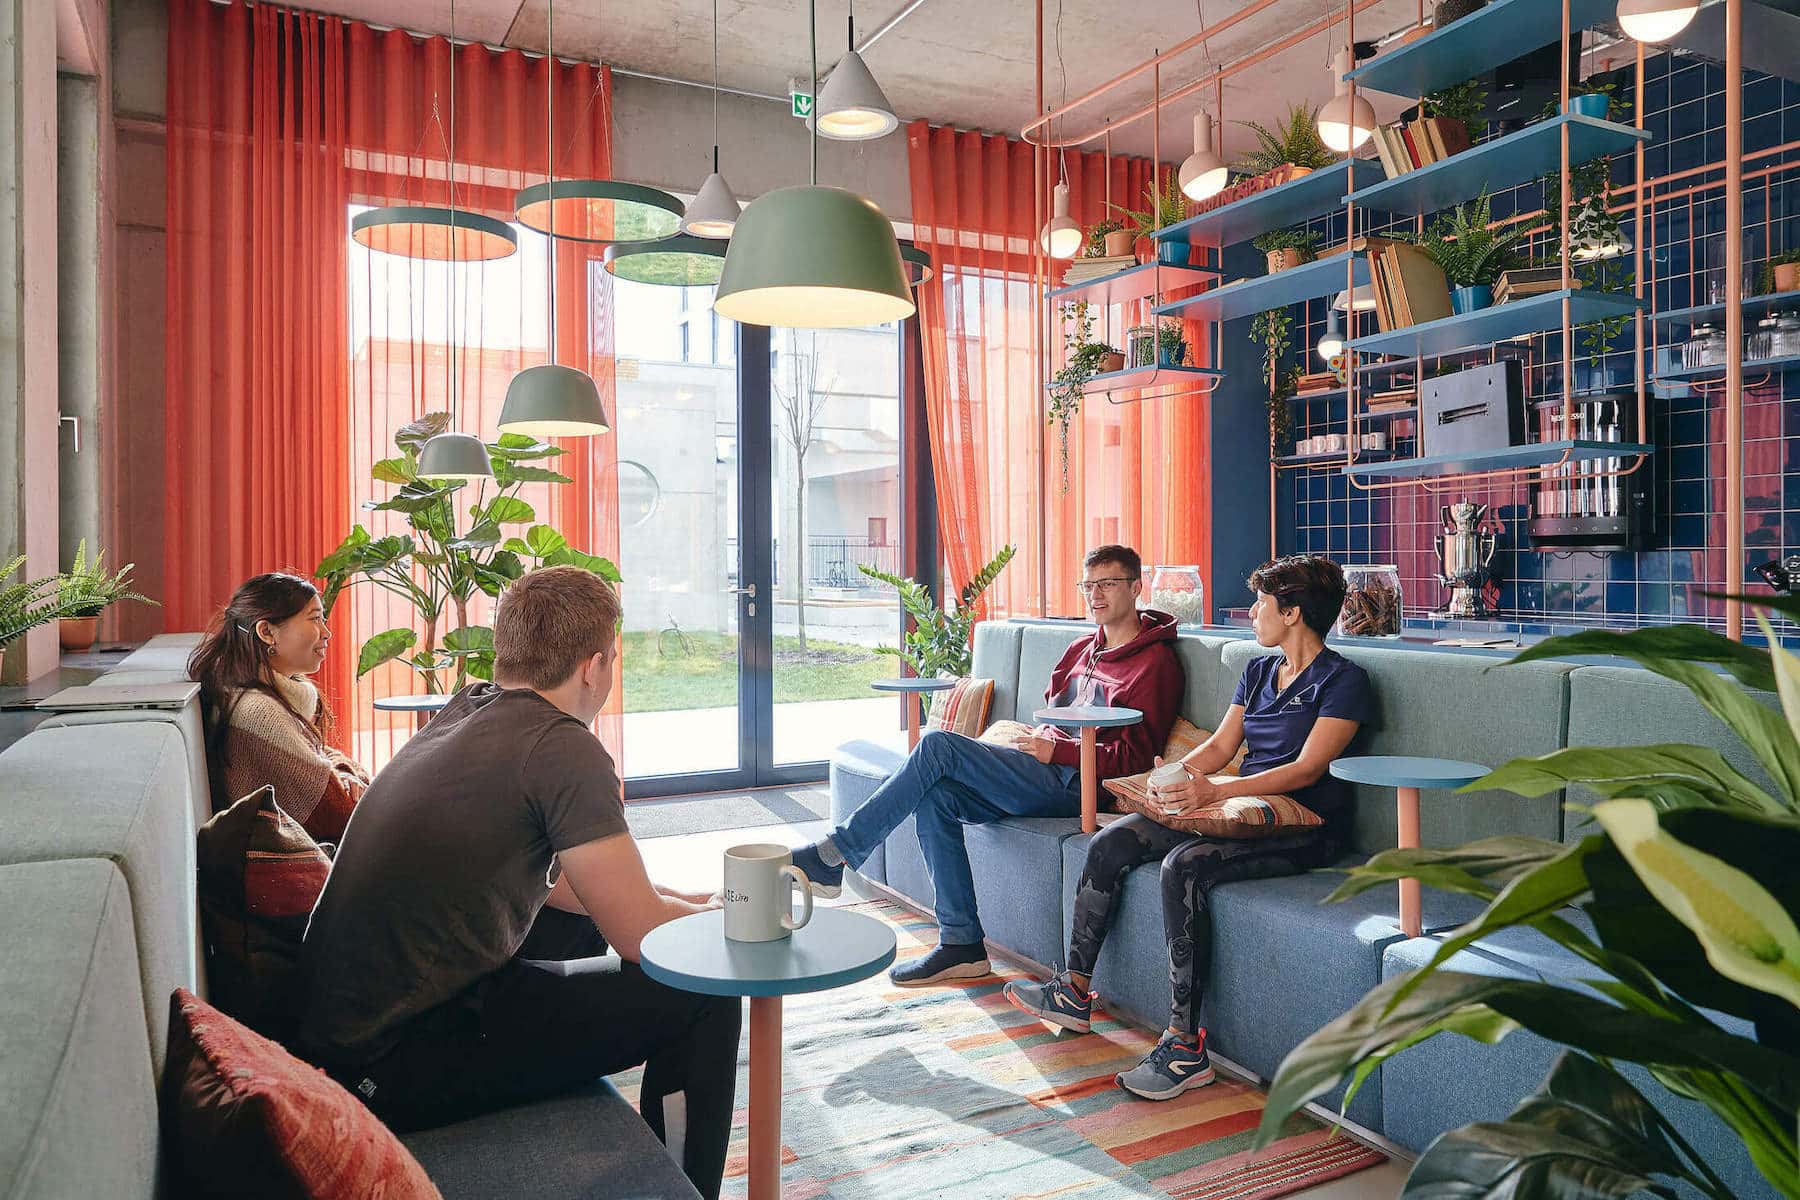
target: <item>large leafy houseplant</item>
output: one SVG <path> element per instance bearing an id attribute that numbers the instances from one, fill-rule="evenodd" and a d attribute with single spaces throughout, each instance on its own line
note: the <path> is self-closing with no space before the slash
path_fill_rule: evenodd
<path id="1" fill-rule="evenodd" d="M 1258 1138 L 1265 1145 L 1296 1107 L 1351 1075 L 1354 1089 L 1383 1060 L 1435 1035 L 1454 1033 L 1492 1043 L 1520 1027 L 1568 1047 L 1543 1085 L 1504 1121 L 1473 1124 L 1443 1135 L 1418 1159 L 1404 1196 L 1623 1196 L 1642 1191 L 1673 1198 L 1676 1180 L 1715 1200 L 1730 1200 L 1731 1191 L 1617 1068 L 1616 1063 L 1638 1063 L 1671 1091 L 1706 1105 L 1741 1139 L 1754 1166 L 1782 1197 L 1800 1197 L 1800 844 L 1800 657 L 1783 648 L 1766 618 L 1758 617 L 1770 648 L 1748 646 L 1695 626 L 1588 632 L 1548 640 L 1516 656 L 1514 663 L 1577 654 L 1620 655 L 1685 686 L 1736 734 L 1773 785 L 1766 789 L 1713 750 L 1691 745 L 1576 747 L 1512 761 L 1471 786 L 1537 796 L 1579 784 L 1601 797 L 1590 811 L 1599 828 L 1574 846 L 1509 835 L 1454 848 L 1391 850 L 1354 869 L 1333 899 L 1405 877 L 1486 900 L 1486 910 L 1444 939 L 1425 968 L 1383 983 L 1289 1054 L 1275 1077 Z M 1593 968 L 1582 987 L 1446 970 L 1450 957 L 1482 937 L 1515 925 L 1534 928 Z M 1800 619 L 1800 598 L 1756 597 L 1753 602 Z M 1780 709 L 1764 707 L 1725 676 L 1778 694 Z M 1752 1023 L 1755 1039 L 1729 1032 L 1710 1014 L 1721 1013 Z M 1592 937 L 1569 917 L 1577 904 L 1593 922 Z"/>
<path id="2" fill-rule="evenodd" d="M 1235 122 L 1252 131 L 1258 146 L 1245 155 L 1233 168 L 1240 173 L 1249 176 L 1261 175 L 1287 165 L 1309 170 L 1331 166 L 1341 157 L 1327 147 L 1318 132 L 1317 123 L 1318 106 L 1300 103 L 1291 105 L 1284 121 L 1272 128 L 1255 121 Z"/>
<path id="3" fill-rule="evenodd" d="M 977 602 L 1013 558 L 1016 547 L 1007 544 L 960 590 L 955 607 L 940 610 L 925 584 L 859 563 L 859 570 L 868 577 L 895 588 L 912 625 L 900 647 L 878 646 L 876 652 L 899 657 L 921 678 L 968 676 L 972 667 L 972 631 L 979 612 Z"/>
<path id="4" fill-rule="evenodd" d="M 571 478 L 536 463 L 562 456 L 565 450 L 524 435 L 507 434 L 486 445 L 494 474 L 493 484 L 420 480 L 418 476 L 418 453 L 429 438 L 449 428 L 448 413 L 431 413 L 401 428 L 394 437 L 400 455 L 375 462 L 371 472 L 375 480 L 399 487 L 389 500 L 364 502 L 366 510 L 401 512 L 411 532 L 375 538 L 360 524 L 317 566 L 315 574 L 325 581 L 324 604 L 328 615 L 344 588 L 366 582 L 403 597 L 413 607 L 424 629 L 394 628 L 372 635 L 358 651 L 357 677 L 396 659 L 419 672 L 429 693 L 462 687 L 470 677 L 491 680 L 494 656 L 492 627 L 470 623 L 469 605 L 479 593 L 494 597 L 533 566 L 574 565 L 618 584 L 621 576 L 612 562 L 574 548 L 517 493 L 528 483 L 567 484 Z M 459 530 L 459 510 L 468 516 Z M 506 527 L 523 530 L 509 536 Z"/>

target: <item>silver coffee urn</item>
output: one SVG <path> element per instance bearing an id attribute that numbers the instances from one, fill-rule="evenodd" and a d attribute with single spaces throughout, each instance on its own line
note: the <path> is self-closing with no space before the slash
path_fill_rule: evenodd
<path id="1" fill-rule="evenodd" d="M 1489 506 L 1463 500 L 1442 507 L 1442 526 L 1435 540 L 1440 569 L 1440 582 L 1452 591 L 1445 611 L 1449 616 L 1463 618 L 1486 618 L 1496 615 L 1483 598 L 1482 592 L 1489 575 L 1489 565 L 1497 547 L 1498 534 L 1481 528 Z"/>

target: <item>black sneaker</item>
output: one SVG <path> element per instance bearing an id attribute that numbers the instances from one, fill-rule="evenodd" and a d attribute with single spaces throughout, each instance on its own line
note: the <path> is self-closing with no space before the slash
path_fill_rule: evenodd
<path id="1" fill-rule="evenodd" d="M 907 964 L 893 968 L 889 973 L 892 983 L 902 987 L 918 987 L 959 980 L 982 978 L 991 974 L 991 968 L 983 942 L 967 945 L 939 945 L 923 957 Z"/>
<path id="2" fill-rule="evenodd" d="M 830 899 L 835 899 L 842 895 L 844 868 L 842 864 L 831 866 L 824 863 L 816 843 L 792 849 L 792 862 L 807 878 L 815 895 Z"/>

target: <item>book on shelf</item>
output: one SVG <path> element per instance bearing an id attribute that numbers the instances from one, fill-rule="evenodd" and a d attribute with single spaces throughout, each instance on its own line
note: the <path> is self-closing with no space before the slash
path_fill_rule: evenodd
<path id="1" fill-rule="evenodd" d="M 1382 333 L 1452 315 L 1448 283 L 1442 271 L 1424 250 L 1411 244 L 1388 242 L 1369 255 L 1372 288 L 1376 298 L 1377 317 Z"/>
<path id="2" fill-rule="evenodd" d="M 1088 282 L 1115 274 L 1138 264 L 1135 255 L 1116 256 L 1075 259 L 1064 273 L 1063 282 L 1065 286 Z"/>
<path id="3" fill-rule="evenodd" d="M 1470 148 L 1472 144 L 1466 126 L 1461 122 L 1441 116 L 1376 126 L 1372 137 L 1377 156 L 1388 178 L 1392 179 L 1411 170 L 1443 160 Z"/>
<path id="4" fill-rule="evenodd" d="M 1383 168 L 1386 178 L 1391 179 L 1403 173 L 1404 168 L 1399 166 L 1388 136 L 1389 130 L 1387 126 L 1376 125 L 1372 139 L 1377 153 L 1377 157 Z"/>
<path id="5" fill-rule="evenodd" d="M 1382 411 L 1412 406 L 1416 400 L 1416 391 L 1410 386 L 1402 388 L 1396 388 L 1374 393 L 1367 397 L 1365 402 L 1369 411 Z"/>
<path id="6" fill-rule="evenodd" d="M 1509 270 L 1502 273 L 1494 288 L 1495 303 L 1499 303 L 1562 290 L 1562 275 L 1560 267 L 1546 267 Z M 1578 290 L 1581 286 L 1580 280 L 1571 275 L 1571 287 Z"/>

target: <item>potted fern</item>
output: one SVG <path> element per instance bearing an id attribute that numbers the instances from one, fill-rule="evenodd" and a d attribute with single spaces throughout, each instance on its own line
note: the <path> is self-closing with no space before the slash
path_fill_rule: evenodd
<path id="1" fill-rule="evenodd" d="M 1485 190 L 1478 198 L 1457 207 L 1437 219 L 1420 245 L 1444 274 L 1451 288 L 1452 311 L 1460 315 L 1487 307 L 1493 303 L 1493 287 L 1503 272 L 1523 264 L 1519 249 L 1525 235 L 1519 226 L 1497 231 L 1491 229 L 1490 199 Z"/>
<path id="2" fill-rule="evenodd" d="M 1340 158 L 1325 145 L 1317 130 L 1318 106 L 1302 103 L 1291 106 L 1283 122 L 1273 129 L 1253 120 L 1236 122 L 1250 130 L 1257 140 L 1257 147 L 1245 155 L 1234 168 L 1239 173 L 1253 177 L 1284 170 L 1285 178 L 1279 182 L 1289 182 L 1317 169 L 1333 165 Z"/>
<path id="3" fill-rule="evenodd" d="M 153 604 L 157 603 L 131 589 L 131 574 L 135 564 L 128 564 L 116 573 L 109 573 L 103 569 L 104 550 L 97 551 L 90 562 L 87 556 L 85 539 L 81 539 L 71 569 L 57 578 L 58 601 L 62 610 L 59 619 L 59 637 L 61 648 L 67 652 L 81 652 L 90 649 L 96 640 L 97 620 L 100 613 L 113 604 L 128 600 Z"/>
<path id="4" fill-rule="evenodd" d="M 1153 183 L 1146 186 L 1145 198 L 1148 206 L 1143 210 L 1133 210 L 1117 204 L 1110 206 L 1121 214 L 1127 227 L 1131 229 L 1141 262 L 1150 262 L 1152 252 L 1163 265 L 1188 266 L 1191 250 L 1189 243 L 1154 239 L 1155 231 L 1179 223 L 1189 215 L 1189 206 L 1175 175 L 1169 174 L 1160 187 Z"/>
<path id="5" fill-rule="evenodd" d="M 4 662 L 7 647 L 33 629 L 59 619 L 66 611 L 59 590 L 60 576 L 51 576 L 8 584 L 3 582 L 21 569 L 26 561 L 25 556 L 18 556 L 8 562 L 0 572 L 0 677 L 4 676 Z"/>
<path id="6" fill-rule="evenodd" d="M 1297 266 L 1316 258 L 1317 236 L 1299 227 L 1269 230 L 1252 240 L 1254 248 L 1265 254 L 1269 275 Z"/>
<path id="7" fill-rule="evenodd" d="M 905 633 L 902 647 L 877 646 L 877 653 L 899 657 L 921 678 L 954 678 L 967 676 L 972 668 L 972 629 L 979 614 L 978 601 L 1012 559 L 1016 548 L 1007 544 L 960 590 L 955 607 L 940 610 L 926 587 L 915 580 L 884 572 L 862 563 L 857 568 L 867 577 L 895 588 L 913 627 Z M 928 695 L 924 699 L 928 707 L 932 698 Z"/>

